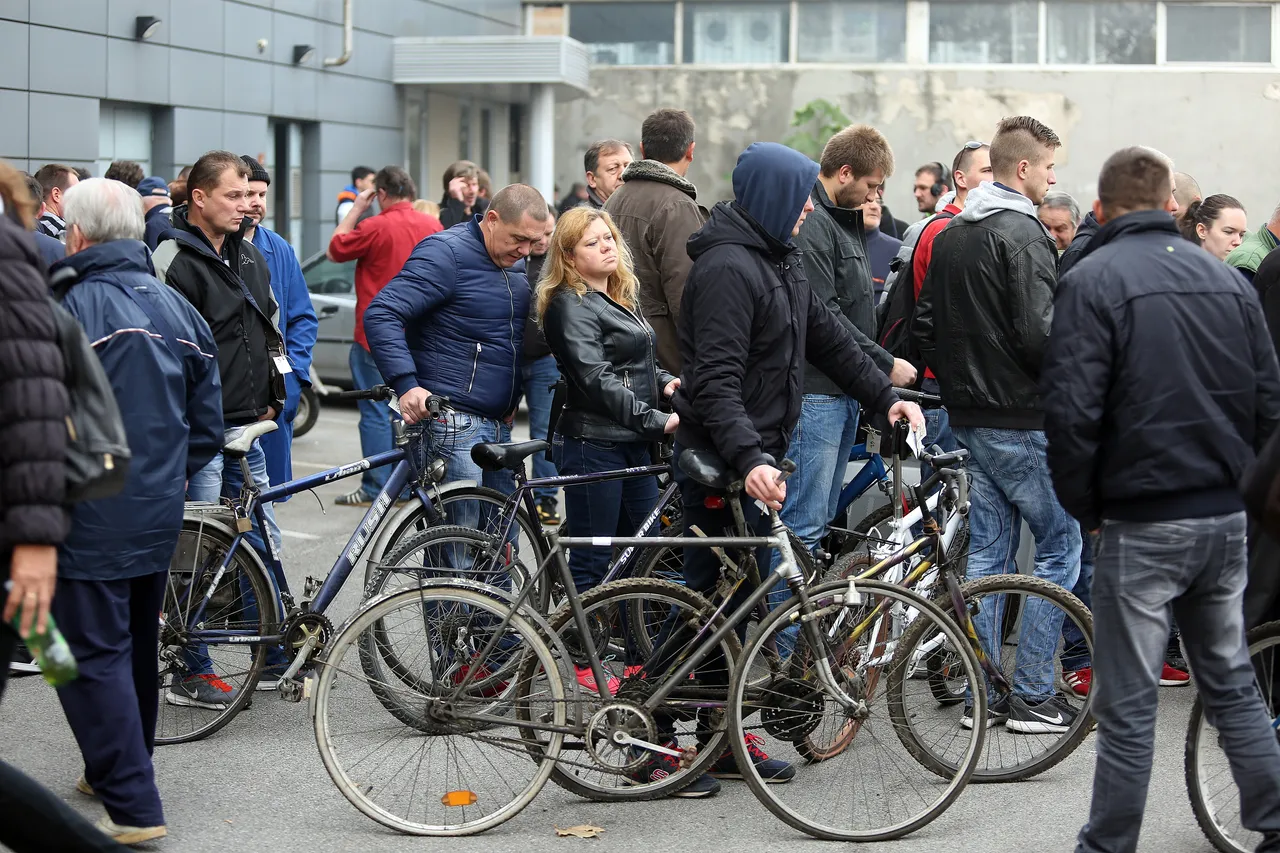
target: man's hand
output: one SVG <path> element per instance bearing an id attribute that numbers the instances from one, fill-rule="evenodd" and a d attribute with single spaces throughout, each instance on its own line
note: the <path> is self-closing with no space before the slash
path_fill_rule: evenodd
<path id="1" fill-rule="evenodd" d="M 667 398 L 671 398 L 675 392 L 681 385 L 681 380 L 677 377 L 670 382 L 664 387 L 663 396 Z"/>
<path id="2" fill-rule="evenodd" d="M 399 397 L 399 405 L 402 418 L 409 425 L 414 425 L 427 418 L 429 414 L 427 407 L 427 402 L 432 395 L 429 391 L 420 387 L 415 387 Z"/>
<path id="3" fill-rule="evenodd" d="M 672 413 L 664 426 L 664 434 L 669 435 L 675 433 L 679 425 L 679 418 L 678 414 Z"/>
<path id="4" fill-rule="evenodd" d="M 786 497 L 786 484 L 777 482 L 782 473 L 779 469 L 772 466 L 762 464 L 757 466 L 750 471 L 745 481 L 745 489 L 749 496 L 764 503 L 768 507 L 775 510 L 780 510 Z"/>
<path id="5" fill-rule="evenodd" d="M 376 195 L 376 188 L 370 188 L 359 193 L 356 197 L 353 203 L 353 208 L 358 215 L 362 213 L 370 207 Z"/>
<path id="6" fill-rule="evenodd" d="M 449 184 L 447 190 L 449 196 L 454 199 L 460 201 L 464 201 L 464 195 L 468 185 L 468 178 L 459 176 L 452 179 Z"/>
<path id="7" fill-rule="evenodd" d="M 257 419 L 259 422 L 264 421 L 274 420 L 279 412 L 273 407 L 269 407 L 268 411 L 262 415 Z"/>
<path id="8" fill-rule="evenodd" d="M 917 370 L 911 363 L 905 360 L 895 358 L 889 377 L 892 384 L 899 387 L 910 387 L 915 381 L 917 377 Z"/>
<path id="9" fill-rule="evenodd" d="M 907 420 L 913 430 L 924 431 L 925 423 L 922 411 L 917 404 L 903 401 L 899 401 L 892 406 L 888 413 L 888 419 L 891 425 L 903 418 Z"/>
<path id="10" fill-rule="evenodd" d="M 56 546 L 34 545 L 18 545 L 13 548 L 10 569 L 11 588 L 3 613 L 3 621 L 10 622 L 17 611 L 21 607 L 21 620 L 19 632 L 23 638 L 30 635 L 33 623 L 37 634 L 42 634 L 46 631 L 50 606 L 56 583 L 57 551 Z"/>

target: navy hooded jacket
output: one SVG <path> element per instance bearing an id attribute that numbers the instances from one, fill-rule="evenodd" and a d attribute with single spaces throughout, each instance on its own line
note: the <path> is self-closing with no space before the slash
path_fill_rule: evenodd
<path id="1" fill-rule="evenodd" d="M 530 292 L 523 261 L 505 270 L 497 266 L 486 251 L 480 225 L 482 214 L 429 237 L 418 244 L 400 272 L 376 296 L 364 314 L 363 323 L 370 350 L 384 379 L 399 395 L 417 387 L 448 397 L 457 410 L 499 420 L 513 410 L 518 400 L 524 329 L 529 308 Z"/>
<path id="2" fill-rule="evenodd" d="M 113 497 L 74 505 L 70 533 L 61 547 L 58 576 L 82 580 L 117 580 L 168 570 L 182 522 L 186 480 L 220 452 L 223 436 L 222 398 L 215 344 L 207 323 L 182 295 L 155 279 L 148 249 L 142 241 L 122 240 L 92 246 L 67 258 L 54 267 L 52 275 L 65 268 L 75 269 L 80 278 L 67 292 L 63 305 L 83 326 L 115 391 L 132 455 L 124 490 Z M 128 288 L 148 307 L 144 310 L 124 288 Z"/>
<path id="3" fill-rule="evenodd" d="M 684 289 L 678 329 L 683 364 L 680 387 L 672 402 L 681 419 L 676 441 L 685 446 L 713 449 L 742 475 L 767 461 L 765 453 L 780 461 L 799 418 L 806 360 L 810 361 L 871 412 L 884 414 L 898 400 L 888 379 L 864 353 L 842 323 L 810 289 L 792 235 L 819 173 L 818 165 L 796 151 L 775 143 L 754 143 L 740 155 L 732 178 L 736 201 L 717 204 L 706 225 L 690 238 L 687 249 L 694 262 Z"/>

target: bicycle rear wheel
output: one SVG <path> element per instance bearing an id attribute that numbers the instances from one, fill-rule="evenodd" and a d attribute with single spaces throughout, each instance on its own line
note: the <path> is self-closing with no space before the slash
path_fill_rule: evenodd
<path id="1" fill-rule="evenodd" d="M 977 761 L 985 732 L 978 728 L 956 734 L 957 767 L 943 779 L 917 764 L 894 733 L 910 715 L 925 712 L 934 703 L 927 685 L 909 678 L 911 659 L 895 651 L 896 630 L 881 631 L 879 619 L 897 620 L 910 614 L 959 646 L 963 639 L 953 624 L 930 602 L 903 588 L 872 581 L 858 583 L 853 598 L 848 581 L 834 581 L 815 586 L 807 591 L 825 647 L 814 650 L 803 632 L 786 660 L 770 660 L 773 648 L 786 648 L 779 636 L 801 622 L 800 602 L 794 597 L 773 611 L 746 646 L 730 692 L 730 740 L 738 766 L 752 791 L 771 812 L 791 826 L 821 839 L 865 842 L 903 837 L 935 819 L 960 795 Z M 800 763 L 807 758 L 800 745 L 813 736 L 823 743 L 847 740 L 825 760 L 800 769 L 789 785 L 770 785 L 757 771 L 744 737 L 757 734 L 757 743 L 771 758 Z M 818 672 L 821 660 L 829 662 L 840 689 L 863 704 L 847 705 L 823 685 Z M 971 678 L 979 671 L 971 651 L 961 657 Z M 876 670 L 875 684 L 867 675 Z"/>
<path id="2" fill-rule="evenodd" d="M 480 833 L 513 818 L 539 793 L 553 769 L 564 735 L 558 732 L 527 739 L 515 724 L 516 712 L 558 728 L 565 725 L 564 690 L 553 653 L 536 630 L 521 616 L 513 614 L 489 658 L 476 658 L 509 612 L 507 605 L 481 593 L 455 586 L 403 590 L 366 604 L 332 642 L 318 663 L 312 721 L 322 762 L 339 790 L 355 807 L 378 823 L 403 833 L 428 836 L 459 836 Z M 378 681 L 369 677 L 355 658 L 375 627 L 394 638 L 402 664 L 414 677 Z M 500 686 L 504 695 L 519 694 L 518 701 L 496 700 L 491 693 L 490 662 L 519 661 L 526 656 L 535 660 L 536 684 Z M 395 695 L 398 708 L 415 710 L 413 723 L 381 714 L 387 692 Z M 475 678 L 463 692 L 457 689 L 469 675 Z"/>

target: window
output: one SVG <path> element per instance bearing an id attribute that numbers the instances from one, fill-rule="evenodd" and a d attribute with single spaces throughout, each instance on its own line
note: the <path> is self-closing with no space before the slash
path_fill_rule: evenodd
<path id="1" fill-rule="evenodd" d="M 851 0 L 836 0 L 836 2 L 803 2 L 799 5 L 798 30 L 798 60 L 802 62 L 902 62 L 905 57 L 906 23 L 906 5 L 896 0 L 872 0 L 868 3 Z"/>
<path id="2" fill-rule="evenodd" d="M 302 270 L 309 293 L 324 295 L 354 294 L 354 279 L 356 262 L 334 263 L 321 254 L 310 260 Z"/>
<path id="3" fill-rule="evenodd" d="M 1271 5 L 1209 5 L 1168 3 L 1166 7 L 1167 19 L 1166 55 L 1168 61 L 1209 62 L 1271 62 Z"/>
<path id="4" fill-rule="evenodd" d="M 594 63 L 600 65 L 669 65 L 674 63 L 675 3 L 641 3 L 594 3 L 573 5 L 570 10 L 570 37 L 587 45 Z"/>
<path id="5" fill-rule="evenodd" d="M 684 39 L 684 62 L 699 64 L 772 64 L 788 61 L 790 9 L 788 4 L 759 3 L 719 3 L 689 2 L 685 4 Z"/>
<path id="6" fill-rule="evenodd" d="M 937 63 L 1020 63 L 1033 64 L 1038 62 L 1039 2 L 969 2 L 965 0 L 946 2 L 934 1 L 929 6 L 930 61 Z"/>
<path id="7" fill-rule="evenodd" d="M 152 145 L 152 112 L 150 107 L 119 103 L 102 102 L 100 106 L 99 117 L 99 151 L 95 174 L 102 175 L 114 160 L 128 160 L 136 162 L 141 166 L 145 175 L 151 175 Z"/>
<path id="8" fill-rule="evenodd" d="M 1156 28 L 1157 4 L 1152 2 L 1097 3 L 1092 2 L 1056 2 L 1047 4 L 1047 62 L 1059 64 L 1156 64 Z"/>

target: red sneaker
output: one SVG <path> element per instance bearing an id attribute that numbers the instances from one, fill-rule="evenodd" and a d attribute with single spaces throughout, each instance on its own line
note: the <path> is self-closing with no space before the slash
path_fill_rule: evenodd
<path id="1" fill-rule="evenodd" d="M 592 692 L 598 693 L 597 683 L 593 672 L 590 667 L 585 667 L 575 666 L 575 675 L 580 686 Z M 621 681 L 617 676 L 610 676 L 607 683 L 607 688 L 610 696 L 616 695 Z"/>
<path id="2" fill-rule="evenodd" d="M 482 665 L 477 670 L 474 677 L 468 687 L 469 691 L 475 696 L 486 699 L 500 696 L 507 690 L 508 682 L 503 680 L 489 681 L 494 677 L 492 672 L 486 665 Z M 469 665 L 463 665 L 452 677 L 453 685 L 459 685 L 464 681 L 470 670 Z"/>
<path id="3" fill-rule="evenodd" d="M 1064 680 L 1074 693 L 1079 696 L 1084 697 L 1088 695 L 1091 684 L 1091 676 L 1092 672 L 1091 667 L 1086 667 L 1078 670 L 1064 673 Z"/>
<path id="4" fill-rule="evenodd" d="M 1164 663 L 1159 682 L 1160 686 L 1182 686 L 1188 684 L 1190 680 L 1189 673 L 1178 669 L 1167 663 Z"/>

